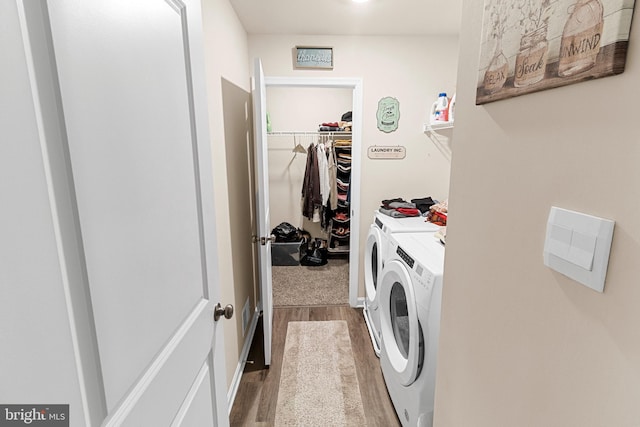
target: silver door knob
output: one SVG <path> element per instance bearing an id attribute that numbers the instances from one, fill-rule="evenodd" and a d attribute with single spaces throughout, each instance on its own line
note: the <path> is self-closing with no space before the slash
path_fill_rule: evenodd
<path id="1" fill-rule="evenodd" d="M 234 309 L 233 305 L 229 304 L 227 305 L 223 308 L 219 302 L 215 307 L 214 312 L 214 321 L 218 321 L 222 315 L 224 318 L 229 319 L 233 316 L 234 310 Z"/>

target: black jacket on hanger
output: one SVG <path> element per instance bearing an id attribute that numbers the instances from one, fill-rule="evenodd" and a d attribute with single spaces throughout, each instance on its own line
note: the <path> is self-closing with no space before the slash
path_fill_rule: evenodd
<path id="1" fill-rule="evenodd" d="M 311 220 L 313 220 L 314 210 L 322 205 L 322 198 L 320 190 L 319 167 L 318 165 L 317 152 L 314 144 L 310 144 L 307 150 L 307 160 L 304 177 L 302 191 L 302 212 L 305 217 Z"/>

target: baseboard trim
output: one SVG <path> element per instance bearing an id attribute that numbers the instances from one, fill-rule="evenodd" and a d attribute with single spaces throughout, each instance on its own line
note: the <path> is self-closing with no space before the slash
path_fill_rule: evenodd
<path id="1" fill-rule="evenodd" d="M 248 329 L 248 333 L 245 335 L 245 339 L 242 350 L 240 355 L 238 364 L 231 383 L 227 398 L 228 398 L 228 407 L 229 415 L 233 406 L 247 359 L 256 329 L 260 313 L 257 307 L 252 317 L 252 319 Z"/>
<path id="2" fill-rule="evenodd" d="M 364 308 L 365 304 L 365 298 L 363 297 L 358 297 L 357 300 L 357 305 L 354 307 L 359 308 Z"/>

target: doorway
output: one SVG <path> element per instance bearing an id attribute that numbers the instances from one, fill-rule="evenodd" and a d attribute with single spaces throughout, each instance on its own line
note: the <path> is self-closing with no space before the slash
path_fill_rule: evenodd
<path id="1" fill-rule="evenodd" d="M 267 136 L 269 171 L 270 216 L 272 226 L 277 227 L 277 239 L 272 248 L 273 307 L 347 305 L 349 301 L 349 271 L 350 231 L 349 187 L 351 175 L 352 141 L 351 120 L 346 120 L 351 113 L 353 101 L 352 90 L 344 88 L 268 87 L 267 92 L 267 110 L 270 120 L 271 130 Z M 322 204 L 312 210 L 312 194 L 308 190 L 318 183 Z M 298 228 L 299 232 L 283 237 L 284 232 Z M 318 164 L 317 170 L 311 166 L 314 161 Z"/>
<path id="2" fill-rule="evenodd" d="M 344 302 L 353 307 L 358 306 L 359 215 L 360 209 L 360 168 L 362 85 L 361 79 L 322 79 L 283 77 L 265 77 L 265 84 L 267 91 L 267 111 L 270 115 L 272 132 L 268 133 L 269 157 L 271 222 L 274 227 L 284 220 L 308 232 L 313 240 L 317 238 L 327 242 L 330 258 L 329 267 L 323 265 L 324 271 L 308 271 L 317 276 L 330 275 L 326 278 L 331 280 L 344 275 L 348 286 Z M 348 203 L 342 203 L 341 214 L 348 219 L 348 234 L 343 227 L 333 229 L 331 222 L 319 221 L 315 222 L 304 217 L 300 204 L 301 187 L 307 157 L 299 147 L 306 149 L 318 141 L 332 144 L 336 141 L 348 141 L 348 156 L 349 180 Z M 352 126 L 349 132 L 340 131 L 326 133 L 318 130 L 323 123 L 340 122 L 346 112 L 352 112 Z M 346 202 L 347 191 L 342 196 Z"/>

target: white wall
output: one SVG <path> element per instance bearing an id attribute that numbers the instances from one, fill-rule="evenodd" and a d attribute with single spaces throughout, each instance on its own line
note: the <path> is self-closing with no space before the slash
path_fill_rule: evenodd
<path id="1" fill-rule="evenodd" d="M 458 44 L 456 37 L 370 37 L 249 35 L 249 60 L 258 57 L 262 58 L 265 76 L 358 77 L 363 78 L 364 108 L 362 163 L 362 182 L 361 207 L 362 211 L 360 251 L 364 255 L 364 246 L 374 210 L 378 208 L 381 200 L 392 197 L 414 198 L 428 196 L 443 199 L 448 196 L 450 165 L 449 157 L 422 132 L 422 125 L 427 121 L 429 109 L 440 91 L 451 93 L 455 90 Z M 293 70 L 292 50 L 296 45 L 329 46 L 334 47 L 334 70 Z M 389 134 L 378 131 L 376 124 L 376 113 L 378 101 L 387 96 L 395 97 L 400 103 L 400 117 L 398 130 Z M 366 150 L 372 145 L 404 145 L 407 150 L 407 158 L 403 160 L 371 160 L 366 157 Z M 360 284 L 359 296 L 364 296 L 363 278 Z"/>
<path id="2" fill-rule="evenodd" d="M 640 286 L 640 223 L 638 219 L 640 184 L 640 146 L 637 139 L 637 104 L 640 97 L 640 34 L 633 27 L 626 69 L 624 74 L 478 106 L 475 100 L 483 2 L 466 0 L 464 4 L 459 58 L 457 121 L 455 128 L 441 336 L 437 378 L 435 424 L 440 427 L 549 426 L 576 427 L 605 426 L 628 427 L 640 425 Z M 542 254 L 546 223 L 550 207 L 554 205 L 616 220 L 616 225 L 604 294 L 597 293 L 543 266 Z"/>
<path id="3" fill-rule="evenodd" d="M 236 254 L 236 259 L 232 258 L 232 240 L 235 236 L 231 235 L 232 226 L 229 207 L 231 193 L 237 181 L 228 179 L 228 173 L 235 174 L 234 165 L 227 165 L 227 158 L 234 159 L 232 154 L 227 155 L 225 128 L 225 112 L 229 120 L 229 112 L 225 111 L 223 101 L 223 78 L 227 88 L 234 84 L 240 91 L 251 92 L 248 62 L 247 36 L 228 0 L 203 0 L 203 25 L 205 41 L 205 52 L 207 72 L 207 88 L 210 108 L 209 113 L 213 160 L 219 259 L 221 291 L 221 302 L 223 306 L 230 303 L 235 306 L 236 312 L 233 318 L 224 324 L 225 338 L 225 357 L 227 369 L 227 382 L 231 382 L 239 360 L 243 342 L 241 310 L 247 298 L 251 299 L 251 314 L 255 308 L 254 284 L 252 278 L 238 277 L 234 272 L 234 263 L 246 262 L 252 257 L 250 240 L 244 250 L 244 256 Z M 238 135 L 242 132 L 236 130 L 229 134 Z M 242 127 L 248 124 L 240 122 L 235 125 Z M 243 116 L 237 120 L 246 122 L 247 118 Z M 234 127 L 228 120 L 227 127 Z M 234 92 L 228 89 L 227 94 Z"/>

